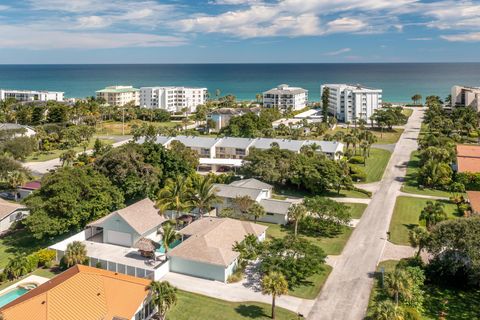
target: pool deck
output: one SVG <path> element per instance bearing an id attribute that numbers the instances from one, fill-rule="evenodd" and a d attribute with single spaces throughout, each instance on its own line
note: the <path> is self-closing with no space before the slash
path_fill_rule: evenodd
<path id="1" fill-rule="evenodd" d="M 14 283 L 8 287 L 0 291 L 0 295 L 2 295 L 11 290 L 14 289 L 20 285 L 30 283 L 35 283 L 38 285 L 40 285 L 50 280 L 50 279 L 47 278 L 34 275 L 31 275 L 27 277 L 26 278 Z"/>

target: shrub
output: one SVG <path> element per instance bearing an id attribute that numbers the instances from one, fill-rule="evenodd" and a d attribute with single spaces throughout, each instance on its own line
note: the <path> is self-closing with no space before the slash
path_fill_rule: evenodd
<path id="1" fill-rule="evenodd" d="M 243 270 L 240 268 L 239 268 L 227 278 L 227 283 L 235 283 L 241 281 L 243 278 Z"/>
<path id="2" fill-rule="evenodd" d="M 355 166 L 351 166 L 350 169 L 350 174 L 353 181 L 365 181 L 367 176 L 363 169 L 359 167 Z"/>
<path id="3" fill-rule="evenodd" d="M 56 253 L 55 251 L 51 249 L 45 248 L 46 249 L 42 249 L 36 252 L 36 254 L 38 257 L 38 264 L 41 266 L 46 266 L 47 263 L 51 263 L 55 258 L 56 257 Z"/>
<path id="4" fill-rule="evenodd" d="M 353 156 L 349 159 L 349 163 L 354 164 L 364 164 L 365 162 L 365 160 L 363 156 Z"/>
<path id="5" fill-rule="evenodd" d="M 37 254 L 35 253 L 26 257 L 27 263 L 26 261 L 28 272 L 28 273 L 33 271 L 38 268 L 39 262 L 39 258 Z"/>

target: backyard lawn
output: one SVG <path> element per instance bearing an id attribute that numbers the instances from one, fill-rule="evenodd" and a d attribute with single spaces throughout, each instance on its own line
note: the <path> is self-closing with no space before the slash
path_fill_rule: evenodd
<path id="1" fill-rule="evenodd" d="M 418 225 L 424 225 L 424 221 L 419 222 L 419 216 L 429 199 L 400 196 L 397 199 L 389 230 L 390 234 L 390 242 L 400 245 L 409 245 L 409 231 Z M 436 200 L 445 203 L 445 211 L 450 219 L 457 217 L 457 206 L 445 200 Z"/>
<path id="2" fill-rule="evenodd" d="M 293 289 L 293 290 L 289 291 L 289 295 L 292 296 L 305 299 L 315 299 L 321 290 L 327 279 L 332 270 L 332 267 L 328 265 L 324 265 L 324 270 L 321 274 L 317 274 L 306 279 L 312 284 L 306 284 Z"/>
<path id="3" fill-rule="evenodd" d="M 153 125 L 157 127 L 173 128 L 179 125 L 183 125 L 181 121 L 172 122 L 174 121 L 162 122 L 153 122 L 138 120 L 133 120 L 125 123 L 125 133 L 126 135 L 130 134 L 132 125 L 140 126 L 144 123 Z M 108 121 L 109 122 L 104 122 L 99 125 L 97 129 L 97 134 L 102 135 L 122 135 L 122 122 Z M 193 122 L 188 123 L 192 124 Z"/>
<path id="4" fill-rule="evenodd" d="M 25 162 L 38 162 L 50 160 L 57 158 L 59 158 L 61 154 L 65 152 L 67 150 L 62 150 L 56 149 L 58 150 L 52 150 L 48 152 L 44 153 L 38 152 L 33 153 L 33 154 L 25 159 Z M 116 141 L 109 139 L 100 139 L 101 142 L 105 145 L 109 145 L 114 143 Z M 91 140 L 90 138 L 89 144 L 87 148 L 87 150 L 92 149 L 95 143 L 96 137 L 94 136 Z M 77 153 L 83 152 L 84 148 L 80 146 L 73 148 Z"/>
<path id="5" fill-rule="evenodd" d="M 389 161 L 391 154 L 391 152 L 387 150 L 376 148 L 372 148 L 370 152 L 370 157 L 367 158 L 365 165 L 354 165 L 359 167 L 366 172 L 366 179 L 365 183 L 368 183 L 380 181 L 382 178 L 386 167 Z"/>
<path id="6" fill-rule="evenodd" d="M 230 302 L 179 290 L 177 293 L 177 303 L 167 314 L 167 319 L 184 320 L 202 320 L 206 319 L 211 320 L 221 320 L 226 319 L 230 320 L 253 319 L 270 319 L 271 311 L 271 306 L 267 304 L 255 302 Z M 276 319 L 283 320 L 287 320 L 298 319 L 297 314 L 277 306 L 276 311 Z"/>
<path id="7" fill-rule="evenodd" d="M 403 192 L 416 194 L 427 195 L 442 197 L 450 197 L 452 193 L 445 191 L 430 189 L 422 189 L 418 187 L 417 175 L 419 168 L 419 162 L 420 160 L 418 155 L 418 151 L 414 151 L 411 155 L 410 160 L 407 167 L 407 172 L 404 183 L 402 187 Z"/>
<path id="8" fill-rule="evenodd" d="M 454 288 L 448 288 L 430 284 L 426 284 L 423 289 L 425 291 L 423 307 L 425 312 L 422 312 L 422 319 L 429 320 L 434 320 L 439 319 L 440 314 L 444 311 L 446 320 L 465 320 L 478 319 L 478 302 L 480 298 L 480 290 L 471 290 L 467 291 Z M 385 268 L 385 272 L 389 272 L 394 271 L 395 267 L 399 262 L 394 260 L 388 260 L 380 263 L 377 268 L 374 285 L 371 292 L 369 306 L 367 314 L 371 314 L 374 305 L 385 298 L 380 291 L 381 281 L 381 275 L 380 271 L 382 267 Z"/>
<path id="9" fill-rule="evenodd" d="M 343 204 L 349 207 L 350 207 L 352 219 L 360 219 L 368 205 L 367 204 L 359 203 L 345 203 Z"/>
<path id="10" fill-rule="evenodd" d="M 390 130 L 386 129 L 382 132 L 380 129 L 376 128 L 371 129 L 370 127 L 366 128 L 370 131 L 376 136 L 378 145 L 379 144 L 392 144 L 398 142 L 399 139 L 404 130 L 405 129 L 398 129 L 398 128 Z M 338 131 L 342 131 L 346 133 L 354 127 L 352 125 L 349 129 L 345 128 L 344 128 L 340 125 L 339 125 L 332 131 L 327 132 L 332 135 L 336 133 Z"/>

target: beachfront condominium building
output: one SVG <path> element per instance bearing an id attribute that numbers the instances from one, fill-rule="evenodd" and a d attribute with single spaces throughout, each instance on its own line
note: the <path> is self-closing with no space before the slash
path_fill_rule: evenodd
<path id="1" fill-rule="evenodd" d="M 170 112 L 178 112 L 185 108 L 190 112 L 196 111 L 197 106 L 205 103 L 207 99 L 207 88 L 174 87 L 142 87 L 140 90 L 140 106 L 143 107 L 155 109 L 163 109 Z"/>
<path id="2" fill-rule="evenodd" d="M 45 91 L 27 90 L 18 90 L 0 89 L 0 100 L 14 99 L 18 101 L 33 101 L 31 102 L 38 101 L 56 101 L 60 102 L 64 100 L 64 92 Z"/>
<path id="3" fill-rule="evenodd" d="M 135 88 L 131 86 L 109 86 L 101 90 L 96 91 L 96 95 L 97 99 L 100 98 L 104 99 L 106 103 L 112 106 L 123 106 L 128 103 L 133 102 L 135 106 L 139 106 L 139 89 Z"/>
<path id="4" fill-rule="evenodd" d="M 451 94 L 451 102 L 452 106 L 468 106 L 474 108 L 478 112 L 480 112 L 480 87 L 475 87 L 459 86 L 457 85 L 452 87 Z"/>
<path id="5" fill-rule="evenodd" d="M 308 91 L 302 88 L 296 87 L 290 87 L 286 84 L 282 84 L 277 87 L 267 91 L 263 92 L 263 106 L 270 108 L 275 107 L 283 110 L 292 109 L 293 111 L 302 109 L 306 107 L 308 100 Z"/>
<path id="6" fill-rule="evenodd" d="M 348 122 L 353 122 L 357 120 L 363 119 L 368 121 L 376 109 L 380 108 L 382 104 L 382 90 L 364 87 L 359 85 L 339 84 L 325 84 L 321 86 L 320 95 L 322 96 L 324 90 L 328 87 L 329 89 L 329 112 L 335 115 L 339 121 Z"/>

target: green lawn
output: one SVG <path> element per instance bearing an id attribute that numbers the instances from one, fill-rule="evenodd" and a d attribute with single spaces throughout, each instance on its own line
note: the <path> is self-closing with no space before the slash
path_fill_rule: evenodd
<path id="1" fill-rule="evenodd" d="M 293 289 L 293 290 L 289 291 L 289 295 L 300 298 L 307 299 L 315 299 L 321 290 L 327 279 L 332 270 L 332 267 L 328 265 L 324 265 L 324 270 L 321 274 L 317 274 L 311 277 L 307 278 L 307 280 L 311 284 L 306 284 Z"/>
<path id="2" fill-rule="evenodd" d="M 352 218 L 355 219 L 360 219 L 368 205 L 367 204 L 359 203 L 343 203 L 347 206 L 350 207 L 351 211 Z"/>
<path id="3" fill-rule="evenodd" d="M 370 127 L 366 128 L 373 133 L 376 136 L 378 145 L 379 144 L 390 144 L 398 142 L 399 139 L 404 130 L 405 129 L 394 129 L 390 130 L 386 129 L 382 132 L 380 129 L 376 128 L 371 129 Z M 332 135 L 336 133 L 334 132 L 341 131 L 342 131 L 346 133 L 354 127 L 352 125 L 350 129 L 342 128 L 342 126 L 338 126 L 332 131 L 331 131 L 326 132 Z"/>
<path id="4" fill-rule="evenodd" d="M 389 161 L 391 154 L 391 152 L 387 150 L 376 148 L 372 148 L 370 152 L 370 157 L 367 158 L 365 165 L 354 165 L 359 167 L 364 170 L 367 176 L 365 183 L 368 183 L 380 181 L 382 178 L 386 167 Z"/>
<path id="5" fill-rule="evenodd" d="M 403 183 L 402 190 L 403 192 L 416 194 L 427 195 L 442 197 L 450 197 L 452 193 L 445 191 L 430 189 L 421 189 L 418 187 L 417 176 L 419 169 L 419 151 L 414 151 L 411 155 L 410 160 L 407 167 L 407 172 L 404 184 Z"/>
<path id="6" fill-rule="evenodd" d="M 326 197 L 351 198 L 362 198 L 366 199 L 371 198 L 364 193 L 354 190 L 348 190 L 342 189 L 339 193 L 332 191 L 326 192 L 322 194 L 313 194 L 303 190 L 283 188 L 279 189 L 279 188 L 275 190 L 275 197 L 304 197 L 313 196 L 317 195 Z"/>
<path id="7" fill-rule="evenodd" d="M 206 319 L 211 320 L 221 320 L 226 319 L 230 320 L 253 319 L 270 319 L 271 311 L 270 305 L 256 302 L 230 302 L 179 290 L 177 294 L 177 303 L 167 314 L 167 319 L 184 320 L 202 320 Z M 276 319 L 283 320 L 287 320 L 298 319 L 297 314 L 277 306 L 276 311 Z"/>
<path id="8" fill-rule="evenodd" d="M 108 121 L 100 124 L 97 129 L 97 135 L 122 135 L 122 126 L 123 128 L 122 122 L 112 121 Z M 172 122 L 174 121 L 162 122 L 152 122 L 139 120 L 133 120 L 125 123 L 125 133 L 126 135 L 130 134 L 132 125 L 140 126 L 144 123 L 153 125 L 157 127 L 161 127 L 172 128 L 176 127 L 178 125 L 183 125 L 181 121 Z M 190 125 L 194 122 L 189 122 Z"/>
<path id="9" fill-rule="evenodd" d="M 410 230 L 419 225 L 424 225 L 424 222 L 419 223 L 419 216 L 429 199 L 416 198 L 412 197 L 400 196 L 397 199 L 389 230 L 390 234 L 390 242 L 401 245 L 409 245 L 409 230 Z M 445 209 L 450 219 L 457 217 L 457 208 L 454 204 L 441 200 L 445 205 Z"/>
<path id="10" fill-rule="evenodd" d="M 66 151 L 67 150 L 63 150 L 57 149 L 56 150 L 52 150 L 47 153 L 36 152 L 25 159 L 25 162 L 38 162 L 50 160 L 57 158 L 59 158 L 62 153 Z M 100 139 L 101 142 L 105 145 L 109 145 L 114 143 L 116 141 L 109 139 Z M 96 139 L 94 136 L 89 142 L 87 149 L 92 149 L 94 145 Z M 77 152 L 77 153 L 85 151 L 83 147 L 76 147 L 72 149 Z"/>
<path id="11" fill-rule="evenodd" d="M 405 116 L 410 117 L 412 115 L 413 111 L 412 109 L 407 108 L 403 108 L 402 112 Z"/>
<path id="12" fill-rule="evenodd" d="M 471 290 L 467 291 L 454 288 L 448 288 L 436 285 L 428 284 L 423 287 L 425 292 L 424 299 L 424 311 L 421 316 L 426 320 L 438 320 L 441 313 L 445 313 L 445 320 L 464 320 L 479 319 L 478 302 L 480 299 L 480 290 Z M 378 265 L 374 285 L 371 292 L 368 311 L 367 314 L 371 314 L 371 311 L 375 303 L 379 302 L 386 298 L 382 293 L 380 289 L 381 283 L 381 275 L 380 271 L 383 266 L 388 273 L 394 270 L 399 261 L 392 260 L 382 262 Z"/>

